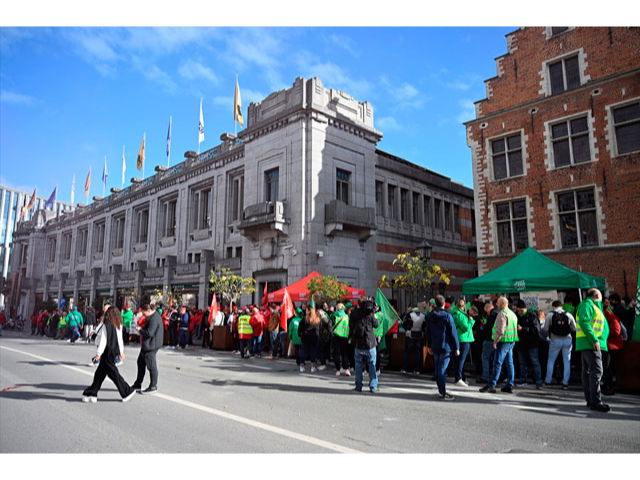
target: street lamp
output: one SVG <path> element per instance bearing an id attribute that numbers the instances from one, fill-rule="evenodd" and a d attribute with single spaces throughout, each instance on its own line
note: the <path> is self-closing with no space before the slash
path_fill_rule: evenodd
<path id="1" fill-rule="evenodd" d="M 425 241 L 425 242 L 418 246 L 416 250 L 423 261 L 428 262 L 430 260 L 433 247 L 428 243 L 430 242 Z"/>

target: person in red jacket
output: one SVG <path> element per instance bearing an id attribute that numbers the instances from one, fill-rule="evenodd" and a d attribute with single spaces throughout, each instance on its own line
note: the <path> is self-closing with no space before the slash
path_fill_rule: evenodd
<path id="1" fill-rule="evenodd" d="M 603 298 L 603 305 L 604 315 L 609 327 L 609 334 L 607 341 L 608 352 L 603 352 L 603 382 L 602 395 L 615 395 L 614 383 L 613 380 L 615 376 L 615 365 L 618 353 L 623 347 L 622 330 L 620 319 L 612 313 L 608 298 Z"/>
<path id="2" fill-rule="evenodd" d="M 263 315 L 256 306 L 252 310 L 252 315 L 250 320 L 250 324 L 253 330 L 250 351 L 251 356 L 261 357 L 262 347 L 262 334 L 265 320 Z"/>

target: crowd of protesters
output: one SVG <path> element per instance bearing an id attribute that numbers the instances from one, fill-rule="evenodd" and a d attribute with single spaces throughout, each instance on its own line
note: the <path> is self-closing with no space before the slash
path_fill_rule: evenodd
<path id="1" fill-rule="evenodd" d="M 555 384 L 567 390 L 573 373 L 581 368 L 582 382 L 588 406 L 596 410 L 609 411 L 599 395 L 614 395 L 616 358 L 624 340 L 631 338 L 634 321 L 634 300 L 613 295 L 603 299 L 599 291 L 593 288 L 582 302 L 569 296 L 564 303 L 555 300 L 549 312 L 530 308 L 519 298 L 495 297 L 493 301 L 466 300 L 440 296 L 407 308 L 394 332 L 405 332 L 405 344 L 400 371 L 406 375 L 410 357 L 415 354 L 413 374 L 424 373 L 424 347 L 433 358 L 435 378 L 441 400 L 450 400 L 454 398 L 446 391 L 446 378 L 448 373 L 457 387 L 469 387 L 467 374 L 472 369 L 477 376 L 476 383 L 485 385 L 479 391 L 495 393 L 498 381 L 505 380 L 501 393 L 512 393 L 513 389 L 530 384 L 538 389 Z M 370 392 L 377 392 L 380 373 L 380 345 L 383 335 L 383 317 L 373 298 L 368 298 L 352 303 L 324 303 L 318 307 L 305 303 L 284 323 L 280 305 L 270 305 L 222 308 L 212 318 L 211 309 L 190 309 L 184 305 L 157 309 L 169 350 L 195 345 L 212 348 L 214 327 L 227 327 L 233 338 L 234 353 L 245 359 L 260 357 L 264 351 L 269 359 L 294 358 L 301 374 L 306 372 L 309 360 L 311 373 L 324 370 L 332 363 L 337 376 L 351 376 L 355 368 L 357 392 L 362 390 L 362 373 L 368 373 Z M 74 306 L 70 309 L 42 310 L 31 315 L 31 334 L 69 342 L 90 342 L 99 329 L 103 312 L 96 312 L 90 307 L 82 313 Z M 134 312 L 125 305 L 121 312 L 123 345 L 143 343 L 138 333 L 147 319 L 140 309 Z M 579 318 L 588 315 L 594 324 Z"/>

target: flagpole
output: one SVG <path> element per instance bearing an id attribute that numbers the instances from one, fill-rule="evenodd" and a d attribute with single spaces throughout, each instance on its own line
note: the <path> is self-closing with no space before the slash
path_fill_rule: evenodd
<path id="1" fill-rule="evenodd" d="M 105 154 L 105 159 L 103 175 L 103 193 L 102 197 L 104 198 L 105 197 L 106 181 L 106 175 L 105 177 L 106 169 L 106 156 Z"/>
<path id="2" fill-rule="evenodd" d="M 125 175 L 125 145 L 123 145 L 123 161 L 122 180 L 122 184 L 121 188 L 124 189 Z"/>
<path id="3" fill-rule="evenodd" d="M 170 165 L 170 153 L 171 149 L 170 144 L 171 132 L 172 120 L 172 116 L 170 116 L 169 133 L 168 143 L 167 148 L 168 162 L 167 166 L 169 169 Z"/>
<path id="4" fill-rule="evenodd" d="M 237 113 L 236 115 L 237 103 L 236 105 L 237 100 L 234 94 L 234 135 L 237 139 Z M 236 75 L 236 87 L 237 89 L 238 81 L 238 75 Z"/>
<path id="5" fill-rule="evenodd" d="M 143 141 L 144 145 L 143 150 L 143 156 L 145 156 L 146 150 L 146 132 L 145 130 L 143 137 Z M 145 177 L 145 169 L 146 157 L 144 162 L 143 160 L 143 181 Z"/>

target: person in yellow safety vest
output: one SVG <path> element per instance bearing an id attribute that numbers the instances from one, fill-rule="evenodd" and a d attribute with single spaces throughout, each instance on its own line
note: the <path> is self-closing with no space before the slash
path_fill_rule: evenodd
<path id="1" fill-rule="evenodd" d="M 60 320 L 58 324 L 58 333 L 56 338 L 61 340 L 65 339 L 67 335 L 68 324 L 67 317 L 68 313 L 66 310 L 62 311 L 61 310 Z"/>
<path id="2" fill-rule="evenodd" d="M 602 402 L 600 382 L 603 374 L 602 351 L 608 351 L 607 344 L 607 339 L 609 335 L 609 328 L 602 311 L 596 302 L 602 302 L 602 294 L 598 289 L 594 288 L 588 291 L 586 299 L 578 305 L 576 317 L 576 351 L 582 351 L 582 384 L 587 407 L 595 411 L 604 412 L 610 411 L 610 407 Z"/>
<path id="3" fill-rule="evenodd" d="M 334 323 L 332 340 L 334 356 L 334 361 L 336 368 L 336 376 L 343 374 L 351 377 L 350 368 L 348 344 L 349 328 L 349 317 L 345 312 L 345 304 L 339 303 L 336 307 L 336 311 Z"/>
<path id="4" fill-rule="evenodd" d="M 250 324 L 250 316 L 247 308 L 244 308 L 240 314 L 238 318 L 238 334 L 240 346 L 241 358 L 249 358 L 249 354 L 248 347 L 250 342 L 252 338 L 253 330 Z"/>
<path id="5" fill-rule="evenodd" d="M 492 377 L 487 385 L 480 389 L 480 392 L 496 393 L 496 387 L 502 368 L 503 363 L 506 362 L 507 376 L 505 386 L 500 390 L 505 393 L 513 393 L 514 380 L 515 374 L 513 360 L 513 348 L 518 340 L 517 327 L 517 317 L 515 313 L 508 308 L 508 300 L 504 297 L 500 297 L 497 302 L 497 307 L 499 310 L 493 329 L 492 337 L 493 341 L 493 347 L 495 351 Z"/>

